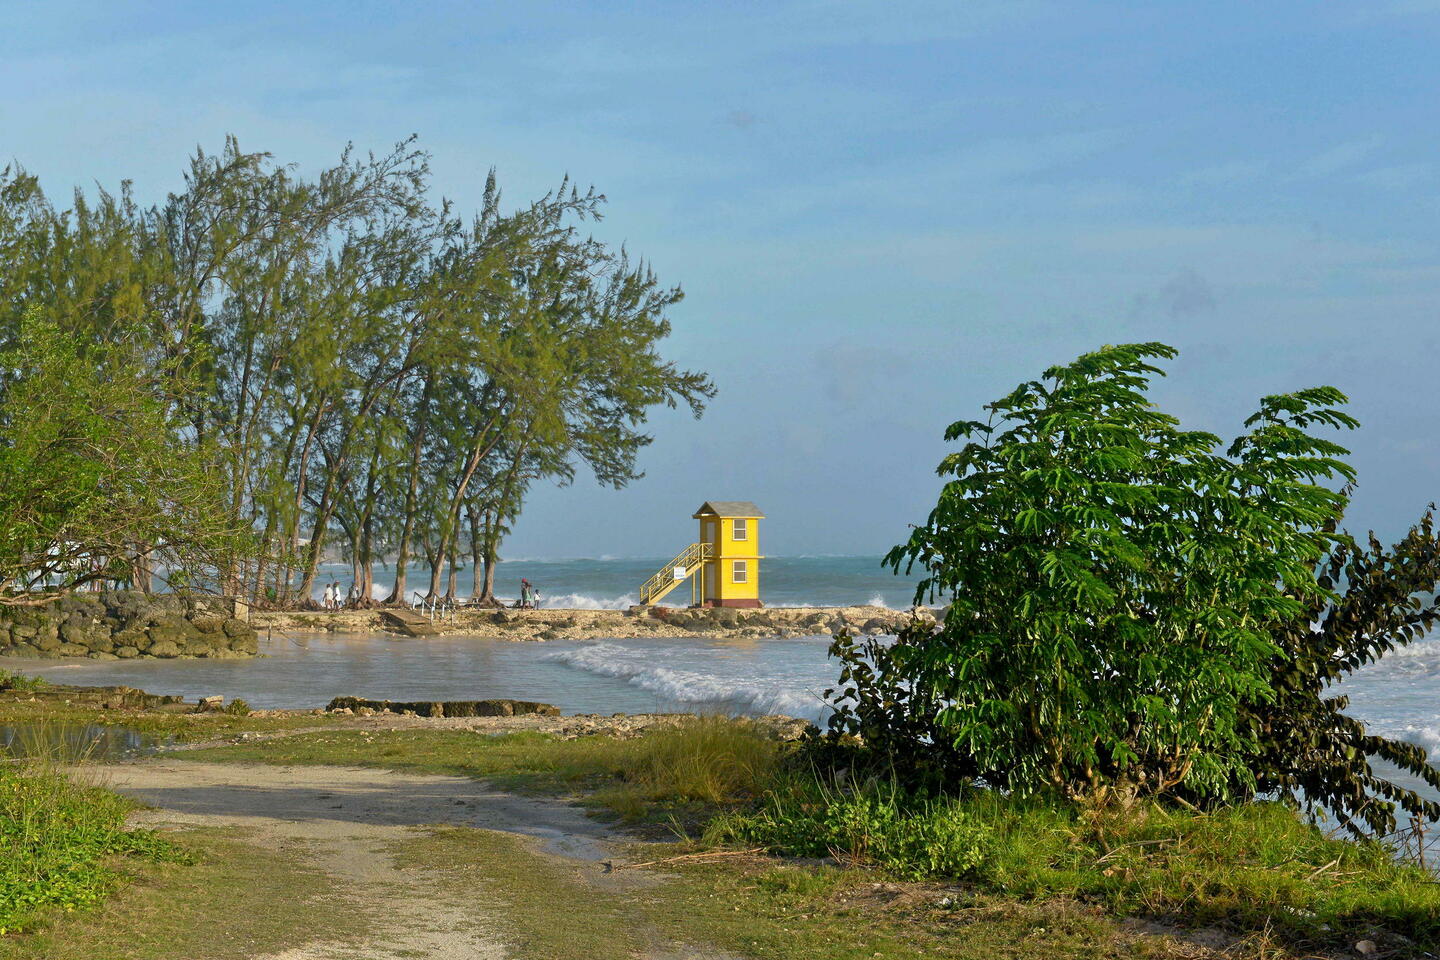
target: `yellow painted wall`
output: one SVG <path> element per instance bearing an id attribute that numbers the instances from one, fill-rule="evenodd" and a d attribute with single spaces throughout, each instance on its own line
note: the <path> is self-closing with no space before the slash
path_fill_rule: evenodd
<path id="1" fill-rule="evenodd" d="M 736 540 L 735 535 L 737 518 L 704 516 L 700 520 L 700 540 L 712 546 L 712 558 L 703 574 L 702 600 L 758 600 L 760 595 L 761 559 L 758 534 L 759 518 L 744 518 L 746 539 Z M 745 582 L 735 582 L 735 564 L 736 560 L 745 562 Z"/>

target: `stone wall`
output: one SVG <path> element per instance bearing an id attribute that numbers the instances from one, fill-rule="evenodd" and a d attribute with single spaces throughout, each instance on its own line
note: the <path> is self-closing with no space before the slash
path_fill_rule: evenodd
<path id="1" fill-rule="evenodd" d="M 245 611 L 229 598 L 167 594 L 148 596 L 134 591 L 71 595 L 40 606 L 0 606 L 0 656 L 35 658 L 86 657 L 100 661 L 141 657 L 178 658 L 195 657 L 230 659 L 254 656 L 258 651 L 257 635 L 248 622 L 234 615 Z"/>

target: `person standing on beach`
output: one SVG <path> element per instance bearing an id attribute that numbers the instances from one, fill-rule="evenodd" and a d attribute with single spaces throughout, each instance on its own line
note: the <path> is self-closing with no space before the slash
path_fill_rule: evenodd
<path id="1" fill-rule="evenodd" d="M 529 607 L 531 594 L 531 587 L 527 579 L 522 578 L 521 584 L 520 601 L 520 608 L 525 609 Z"/>
<path id="2" fill-rule="evenodd" d="M 326 585 L 323 592 L 321 601 L 322 609 L 329 610 L 331 607 L 333 596 L 333 592 L 332 585 Z"/>

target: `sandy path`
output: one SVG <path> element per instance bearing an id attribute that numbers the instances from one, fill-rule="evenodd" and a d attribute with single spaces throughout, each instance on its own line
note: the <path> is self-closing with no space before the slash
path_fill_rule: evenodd
<path id="1" fill-rule="evenodd" d="M 487 904 L 446 890 L 435 873 L 396 868 L 387 851 L 425 825 L 446 824 L 510 832 L 537 838 L 546 852 L 586 862 L 599 874 L 601 857 L 610 857 L 605 829 L 566 803 L 508 795 L 469 779 L 330 766 L 281 766 L 191 763 L 161 760 L 107 767 L 106 785 L 156 808 L 136 814 L 136 822 L 150 826 L 243 827 L 252 842 L 291 853 L 301 849 L 313 865 L 331 875 L 339 888 L 363 894 L 359 902 L 372 913 L 377 929 L 361 943 L 328 940 L 317 930 L 313 939 L 266 960 L 380 960 L 421 956 L 445 960 L 503 960 L 508 954 L 497 938 L 498 925 Z"/>

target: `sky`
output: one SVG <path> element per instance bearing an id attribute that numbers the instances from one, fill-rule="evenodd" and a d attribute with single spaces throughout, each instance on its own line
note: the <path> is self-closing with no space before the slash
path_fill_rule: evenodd
<path id="1" fill-rule="evenodd" d="M 1361 476 L 1349 524 L 1395 536 L 1440 494 L 1440 144 L 1440 0 L 1175 4 L 960 0 L 717 3 L 231 2 L 224 4 L 0 0 L 0 163 L 20 162 L 56 197 L 129 178 L 143 201 L 177 188 L 188 154 L 236 134 L 242 146 L 315 170 L 350 143 L 380 152 L 413 133 L 432 154 L 435 190 L 471 210 L 492 166 L 512 202 L 536 197 L 568 175 L 607 194 L 608 214 L 596 234 L 650 260 L 661 280 L 685 288 L 666 355 L 711 374 L 720 392 L 698 423 L 682 412 L 658 411 L 640 480 L 617 492 L 588 480 L 536 490 L 507 547 L 509 557 L 668 556 L 694 539 L 693 510 L 705 499 L 755 500 L 765 511 L 761 548 L 774 555 L 877 554 L 902 541 L 936 501 L 943 429 L 1047 367 L 1108 343 L 1161 340 L 1181 350 L 1154 396 L 1188 426 L 1233 436 L 1260 396 L 1323 383 L 1345 390 L 1364 429 L 1345 438 Z"/>

